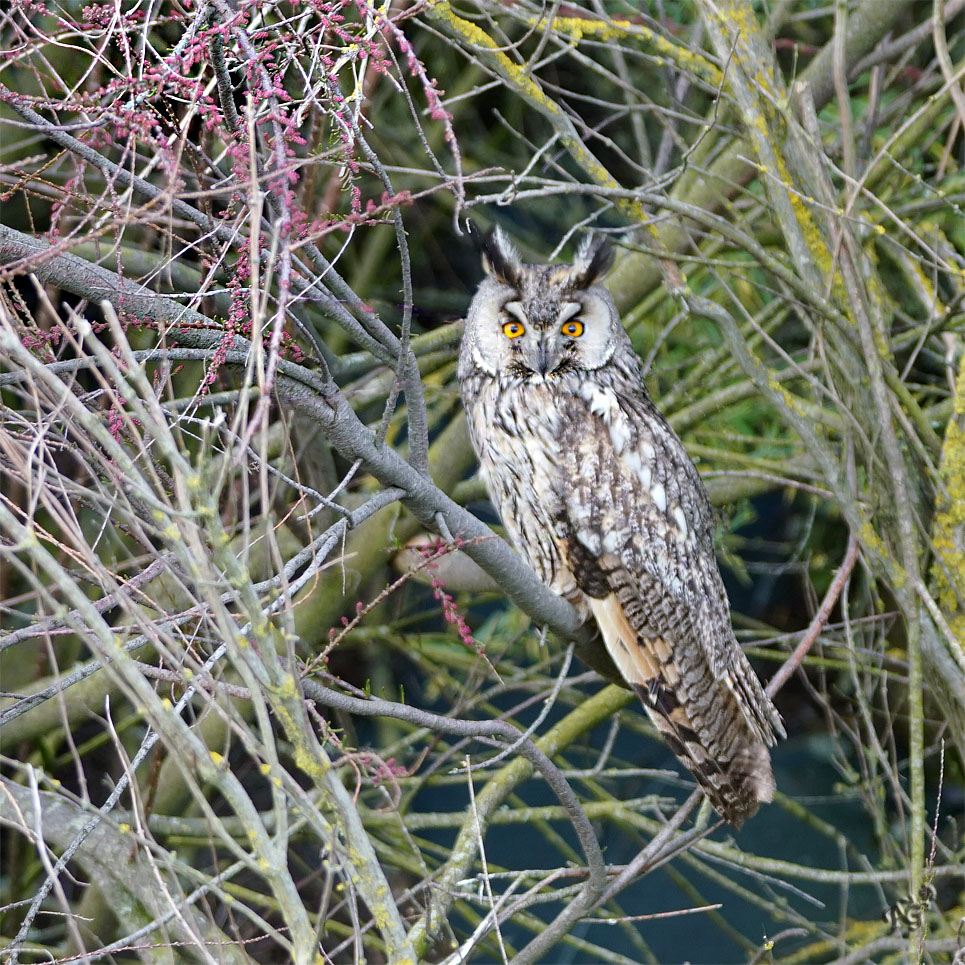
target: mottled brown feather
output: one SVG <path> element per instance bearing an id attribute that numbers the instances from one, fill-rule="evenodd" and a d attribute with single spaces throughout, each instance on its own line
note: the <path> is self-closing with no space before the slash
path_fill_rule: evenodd
<path id="1" fill-rule="evenodd" d="M 705 675 L 703 696 L 710 694 L 700 719 L 691 716 L 698 697 L 693 686 L 685 687 L 674 654 L 674 645 L 664 638 L 640 636 L 630 623 L 615 592 L 601 599 L 589 598 L 589 606 L 600 629 L 609 653 L 623 676 L 640 698 L 649 716 L 673 752 L 693 775 L 715 808 L 728 822 L 737 827 L 756 812 L 760 804 L 773 800 L 774 786 L 766 747 L 743 718 L 737 697 L 726 683 L 720 688 Z M 704 719 L 712 716 L 717 723 L 726 722 L 729 740 L 725 742 L 709 734 Z"/>
<path id="2" fill-rule="evenodd" d="M 497 232 L 484 245 L 486 277 L 469 308 L 457 372 L 473 443 L 488 490 L 513 542 L 548 586 L 598 622 L 608 652 L 627 683 L 637 692 L 655 725 L 718 811 L 737 826 L 774 794 L 768 747 L 783 730 L 778 716 L 731 630 L 729 606 L 714 554 L 714 514 L 696 468 L 681 442 L 647 394 L 641 368 L 608 291 L 597 283 L 611 263 L 607 247 L 594 241 L 583 246 L 572 265 L 538 266 L 523 264 L 509 241 Z"/>

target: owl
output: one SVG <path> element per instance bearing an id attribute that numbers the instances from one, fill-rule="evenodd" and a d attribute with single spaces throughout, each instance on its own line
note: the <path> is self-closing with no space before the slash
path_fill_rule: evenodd
<path id="1" fill-rule="evenodd" d="M 588 239 L 572 264 L 544 266 L 524 264 L 512 245 L 498 229 L 481 241 L 485 274 L 469 308 L 459 356 L 458 379 L 472 441 L 489 494 L 512 541 L 545 583 L 597 624 L 610 657 L 678 759 L 688 768 L 718 813 L 736 827 L 773 798 L 775 788 L 768 748 L 784 733 L 781 721 L 733 634 L 726 594 L 714 556 L 714 512 L 696 469 L 681 442 L 647 394 L 641 367 L 609 292 L 600 283 L 614 262 L 612 248 L 603 239 Z"/>

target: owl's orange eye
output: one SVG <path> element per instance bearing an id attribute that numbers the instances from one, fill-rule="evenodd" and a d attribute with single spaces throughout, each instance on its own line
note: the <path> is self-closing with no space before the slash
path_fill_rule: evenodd
<path id="1" fill-rule="evenodd" d="M 570 320 L 563 324 L 561 330 L 564 335 L 573 338 L 578 338 L 584 333 L 584 327 L 583 323 L 577 320 Z"/>
<path id="2" fill-rule="evenodd" d="M 503 324 L 502 328 L 503 332 L 508 338 L 513 339 L 520 337 L 525 333 L 525 328 L 519 321 L 508 321 Z"/>

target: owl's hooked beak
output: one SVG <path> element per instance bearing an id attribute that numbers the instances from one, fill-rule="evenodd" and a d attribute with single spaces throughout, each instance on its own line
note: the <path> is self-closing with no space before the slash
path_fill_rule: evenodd
<path id="1" fill-rule="evenodd" d="M 559 338 L 553 332 L 542 332 L 538 341 L 531 350 L 531 367 L 534 372 L 539 374 L 544 380 L 558 369 L 564 354 Z"/>
<path id="2" fill-rule="evenodd" d="M 537 367 L 540 374 L 545 377 L 552 361 L 551 358 L 546 333 L 540 336 L 537 348 Z"/>

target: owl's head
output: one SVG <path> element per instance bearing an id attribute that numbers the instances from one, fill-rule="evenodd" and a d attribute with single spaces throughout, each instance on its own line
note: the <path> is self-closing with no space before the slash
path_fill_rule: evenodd
<path id="1" fill-rule="evenodd" d="M 549 266 L 524 264 L 510 240 L 497 228 L 480 241 L 485 276 L 476 293 L 468 311 L 459 362 L 459 379 L 481 372 L 513 381 L 552 382 L 567 374 L 591 371 L 604 367 L 627 338 L 610 293 L 599 283 L 613 265 L 613 251 L 606 239 L 588 238 L 581 246 L 573 263 Z"/>

